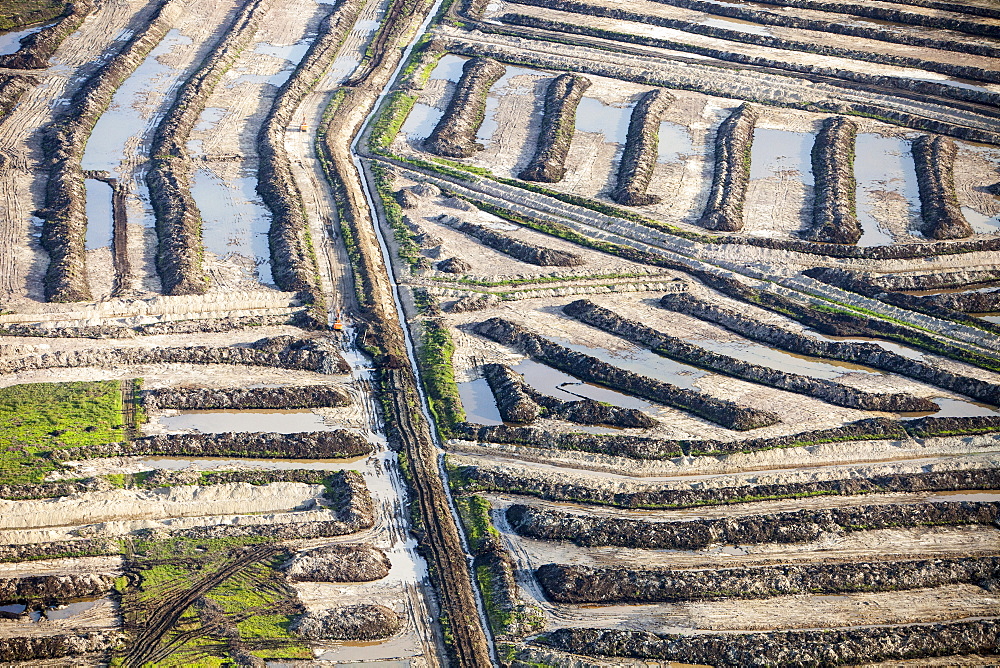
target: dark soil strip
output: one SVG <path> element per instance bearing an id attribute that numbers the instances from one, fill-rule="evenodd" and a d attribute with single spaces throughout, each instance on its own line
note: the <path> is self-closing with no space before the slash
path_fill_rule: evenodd
<path id="1" fill-rule="evenodd" d="M 149 167 L 146 178 L 155 215 L 158 241 L 156 263 L 164 293 L 170 295 L 203 294 L 208 288 L 208 281 L 201 264 L 204 251 L 202 244 L 202 218 L 190 190 L 192 165 L 186 145 L 189 135 L 203 112 L 208 97 L 241 53 L 252 41 L 270 5 L 270 0 L 251 0 L 239 7 L 228 23 L 218 27 L 221 36 L 199 68 L 182 85 L 173 103 L 158 126 L 151 142 Z"/>
<path id="2" fill-rule="evenodd" d="M 960 41 L 923 36 L 909 31 L 840 22 L 800 18 L 788 14 L 763 11 L 750 7 L 711 2 L 706 0 L 654 0 L 660 3 L 721 16 L 743 20 L 754 23 L 858 37 L 931 49 L 938 49 L 1000 58 L 1000 48 L 986 41 L 966 40 Z M 978 24 L 985 30 L 995 35 L 1000 35 L 1000 26 Z M 947 19 L 940 17 L 927 17 L 939 24 L 935 27 L 948 29 Z"/>
<path id="3" fill-rule="evenodd" d="M 856 3 L 836 2 L 825 2 L 813 0 L 755 0 L 761 4 L 804 9 L 861 17 L 900 24 L 952 30 L 972 35 L 1000 37 L 1000 26 L 953 17 L 925 14 L 878 6 L 870 6 Z"/>
<path id="4" fill-rule="evenodd" d="M 535 539 L 573 542 L 581 546 L 613 546 L 648 549 L 699 550 L 715 544 L 799 543 L 819 540 L 823 535 L 901 527 L 956 525 L 993 525 L 1000 517 L 1000 502 L 929 502 L 893 505 L 888 504 L 826 509 L 805 510 L 717 519 L 697 519 L 689 521 L 649 521 L 638 519 L 584 515 L 518 504 L 509 507 L 506 515 L 509 525 L 520 535 Z"/>
<path id="5" fill-rule="evenodd" d="M 884 289 L 892 291 L 905 290 L 922 290 L 960 288 L 972 289 L 1000 281 L 1000 269 L 974 269 L 958 271 L 911 274 L 891 274 L 871 275 L 870 280 Z"/>
<path id="6" fill-rule="evenodd" d="M 0 661 L 11 662 L 27 662 L 98 653 L 108 652 L 118 643 L 119 635 L 117 631 L 91 631 L 87 632 L 40 636 L 6 637 L 0 644 Z"/>
<path id="7" fill-rule="evenodd" d="M 779 423 L 781 418 L 773 413 L 739 405 L 729 401 L 717 399 L 701 392 L 681 388 L 615 367 L 594 357 L 577 352 L 552 342 L 513 323 L 497 317 L 476 325 L 475 332 L 499 343 L 514 346 L 536 359 L 588 382 L 595 382 L 617 390 L 690 412 L 728 428 L 743 431 Z"/>
<path id="8" fill-rule="evenodd" d="M 960 78 L 996 83 L 1000 82 L 1000 73 L 980 68 L 883 53 L 827 45 L 729 29 L 688 21 L 639 13 L 617 8 L 608 8 L 571 0 L 511 0 L 510 4 L 545 7 L 573 13 L 612 18 L 633 22 L 650 24 L 740 43 L 745 43 L 777 49 L 790 50 L 931 71 Z M 641 36 L 635 36 L 639 43 L 701 53 L 701 47 L 665 40 L 646 41 Z M 519 18 L 509 22 L 524 25 L 533 25 L 540 28 L 564 30 L 569 24 L 558 23 L 559 28 L 543 24 L 544 19 L 515 15 Z M 725 59 L 723 50 L 705 50 L 704 55 Z M 578 34 L 602 35 L 587 28 Z M 533 23 L 521 22 L 527 18 Z M 510 14 L 501 19 L 506 22 Z M 743 59 L 742 54 L 732 54 Z"/>
<path id="9" fill-rule="evenodd" d="M 964 583 L 987 585 L 1000 575 L 1000 557 L 964 558 L 885 562 L 864 562 L 746 567 L 712 570 L 677 570 L 659 569 L 641 570 L 615 567 L 603 568 L 547 564 L 536 569 L 536 575 L 549 598 L 559 603 L 642 603 L 729 599 L 754 599 L 788 595 L 899 591 Z"/>
<path id="10" fill-rule="evenodd" d="M 835 496 L 849 496 L 876 493 L 970 490 L 992 490 L 1000 488 L 1000 469 L 982 469 L 876 476 L 867 479 L 850 478 L 794 483 L 751 484 L 729 487 L 693 489 L 672 489 L 650 484 L 635 484 L 632 491 L 621 491 L 607 487 L 592 487 L 581 481 L 576 483 L 563 479 L 548 479 L 522 473 L 469 466 L 459 468 L 452 477 L 464 491 L 500 491 L 505 493 L 529 495 L 553 501 L 564 501 L 629 508 L 665 509 L 742 503 L 766 500 L 828 495 Z"/>
<path id="11" fill-rule="evenodd" d="M 820 340 L 770 324 L 766 324 L 726 308 L 715 306 L 689 295 L 667 295 L 659 302 L 664 308 L 712 322 L 752 340 L 795 353 L 849 362 L 904 375 L 991 404 L 1000 405 L 1000 386 L 989 382 L 951 372 L 926 362 L 901 355 L 875 343 Z M 829 335 L 886 337 L 885 333 L 876 329 L 867 331 L 850 328 L 839 332 L 823 325 L 827 323 L 836 324 L 839 313 L 828 319 L 812 318 L 810 313 L 775 309 L 779 312 L 795 317 L 805 324 Z M 979 363 L 992 366 L 986 358 Z M 969 362 L 979 361 L 970 357 Z M 817 311 L 817 316 L 826 315 Z"/>
<path id="12" fill-rule="evenodd" d="M 675 360 L 745 380 L 812 397 L 843 407 L 887 412 L 936 410 L 937 406 L 932 401 L 907 394 L 876 394 L 850 387 L 834 381 L 808 377 L 742 361 L 736 358 L 720 354 L 655 330 L 642 324 L 625 318 L 588 300 L 576 300 L 562 309 L 566 314 L 590 325 L 651 349 L 655 352 Z"/>
<path id="13" fill-rule="evenodd" d="M 855 123 L 841 116 L 834 116 L 825 120 L 817 136 L 811 153 L 813 174 L 815 178 L 812 241 L 842 244 L 856 244 L 862 235 L 862 228 L 856 216 L 856 182 L 854 176 L 855 143 L 857 128 Z"/>
<path id="14" fill-rule="evenodd" d="M 642 631 L 584 628 L 560 629 L 544 636 L 535 643 L 576 654 L 647 659 L 657 659 L 723 668 L 774 665 L 793 667 L 851 665 L 875 662 L 911 660 L 915 658 L 975 654 L 993 656 L 1000 641 L 1000 622 L 988 620 L 839 629 L 821 629 L 802 631 L 779 631 L 733 634 L 666 635 Z"/>
<path id="15" fill-rule="evenodd" d="M 112 589 L 116 575 L 104 573 L 82 573 L 84 574 L 31 576 L 19 578 L 0 578 L 0 604 L 40 600 L 53 602 L 79 598 L 104 596 Z"/>
<path id="16" fill-rule="evenodd" d="M 803 274 L 820 281 L 894 306 L 939 318 L 956 322 L 1000 334 L 1000 325 L 968 315 L 943 304 L 953 295 L 939 295 L 932 299 L 899 293 L 889 292 L 873 281 L 865 274 L 835 268 L 815 267 L 802 272 Z M 980 312 L 988 311 L 996 298 L 996 293 L 971 293 L 967 295 L 954 295 L 956 301 L 968 299 L 968 306 L 985 307 L 971 310 Z"/>
<path id="17" fill-rule="evenodd" d="M 476 141 L 476 135 L 484 120 L 487 95 L 491 86 L 502 77 L 506 69 L 503 65 L 494 60 L 486 58 L 474 58 L 467 61 L 463 67 L 463 73 L 457 84 L 456 90 L 442 118 L 424 143 L 426 150 L 439 155 L 458 158 L 468 158 L 485 147 Z"/>
<path id="18" fill-rule="evenodd" d="M 44 220 L 41 243 L 49 255 L 49 264 L 45 279 L 45 297 L 50 302 L 88 301 L 91 297 L 86 268 L 85 238 L 87 221 L 86 217 L 84 180 L 80 162 L 92 128 L 110 103 L 114 93 L 168 31 L 182 8 L 183 3 L 178 0 L 156 0 L 147 22 L 127 42 L 84 82 L 71 99 L 68 112 L 48 127 L 42 143 L 49 174 L 46 189 L 45 209 L 39 213 Z"/>
<path id="19" fill-rule="evenodd" d="M 286 130 L 303 99 L 313 90 L 323 74 L 330 66 L 358 17 L 364 4 L 361 0 L 344 0 L 319 25 L 317 37 L 291 76 L 281 87 L 257 136 L 257 147 L 260 159 L 257 190 L 272 214 L 269 241 L 274 281 L 282 290 L 311 292 L 314 296 L 319 289 L 317 262 L 302 199 L 291 170 L 290 159 L 284 144 Z"/>
<path id="20" fill-rule="evenodd" d="M 665 89 L 655 89 L 644 94 L 633 108 L 625 146 L 619 168 L 617 185 L 612 194 L 612 198 L 620 204 L 628 206 L 642 206 L 656 204 L 663 199 L 659 196 L 646 193 L 658 159 L 658 135 L 661 118 L 674 99 Z"/>
<path id="21" fill-rule="evenodd" d="M 749 104 L 744 103 L 722 122 L 716 133 L 713 183 L 705 209 L 698 223 L 707 229 L 732 232 L 741 230 L 743 226 L 743 205 L 749 180 L 751 152 L 757 113 Z"/>
<path id="22" fill-rule="evenodd" d="M 266 343 L 276 339 L 264 339 L 249 347 L 205 347 L 201 346 L 152 348 L 84 349 L 9 360 L 0 363 L 0 372 L 9 374 L 23 371 L 47 368 L 67 368 L 92 366 L 115 367 L 121 365 L 136 365 L 162 363 L 219 364 L 274 367 L 296 370 L 304 370 L 330 374 L 346 374 L 351 369 L 335 347 L 322 341 L 311 341 L 290 345 L 283 341 L 279 342 L 277 348 L 267 348 Z"/>
<path id="23" fill-rule="evenodd" d="M 41 69 L 48 66 L 49 60 L 63 40 L 80 27 L 86 18 L 98 4 L 90 0 L 76 0 L 66 6 L 66 10 L 55 23 L 21 39 L 19 50 L 12 54 L 0 55 L 0 67 L 19 69 Z"/>
<path id="24" fill-rule="evenodd" d="M 953 168 L 957 149 L 953 141 L 947 137 L 923 135 L 913 141 L 912 150 L 918 181 L 922 216 L 930 237 L 940 240 L 957 239 L 971 236 L 974 232 L 960 210 L 954 185 Z"/>
<path id="25" fill-rule="evenodd" d="M 542 407 L 532 399 L 531 395 L 527 392 L 521 376 L 505 365 L 497 364 L 487 364 L 482 367 L 483 374 L 489 385 L 496 401 L 499 412 L 504 422 L 524 424 L 534 422 L 542 415 Z"/>
<path id="26" fill-rule="evenodd" d="M 251 389 L 235 388 L 222 389 L 206 388 L 166 388 L 146 391 L 143 395 L 143 403 L 149 408 L 192 409 L 292 409 L 348 406 L 351 401 L 349 393 L 344 389 L 338 387 L 323 385 L 312 386 L 291 386 L 272 388 L 255 388 Z"/>
<path id="27" fill-rule="evenodd" d="M 576 110 L 584 93 L 591 84 L 589 80 L 581 76 L 567 73 L 554 78 L 546 90 L 544 112 L 535 153 L 530 163 L 518 176 L 523 180 L 553 183 L 561 181 L 566 172 L 565 163 L 575 131 Z"/>
<path id="28" fill-rule="evenodd" d="M 583 259 L 574 253 L 550 249 L 525 242 L 476 224 L 465 222 L 458 226 L 459 231 L 474 237 L 487 246 L 524 262 L 541 266 L 579 266 L 584 264 Z"/>
<path id="29" fill-rule="evenodd" d="M 963 109 L 968 107 L 953 100 L 980 105 L 997 105 L 1000 95 L 987 90 L 961 88 L 942 83 L 898 76 L 878 75 L 745 54 L 734 51 L 576 24 L 572 24 L 521 14 L 505 14 L 499 19 L 506 24 L 569 34 L 584 35 L 614 41 L 696 54 L 739 64 L 798 73 L 808 79 L 817 80 L 854 90 L 860 87 L 878 92 L 888 87 L 910 92 L 911 99 L 914 94 L 938 97 L 936 102 Z M 657 25 L 674 26 L 684 24 L 694 26 L 689 32 L 711 32 L 711 27 L 655 16 L 649 16 L 625 10 L 596 7 L 557 0 L 537 0 L 541 3 L 580 6 L 595 15 Z M 911 59 L 927 66 L 921 69 L 953 71 L 961 66 Z M 880 62 L 895 57 L 861 52 L 864 56 L 855 60 Z M 807 51 L 802 43 L 788 42 L 787 50 Z M 992 113 L 989 108 L 978 106 L 974 110 L 984 113 Z M 977 69 L 977 73 L 985 79 L 993 78 L 989 74 Z M 762 40 L 777 40 L 763 36 Z M 567 41 L 556 37 L 556 41 Z"/>
<path id="30" fill-rule="evenodd" d="M 126 443 L 72 448 L 63 451 L 66 458 L 89 458 L 115 456 L 155 455 L 204 457 L 209 456 L 297 459 L 337 459 L 363 456 L 371 453 L 372 445 L 359 434 L 344 430 L 284 434 L 263 432 L 198 434 L 172 434 L 143 437 Z"/>

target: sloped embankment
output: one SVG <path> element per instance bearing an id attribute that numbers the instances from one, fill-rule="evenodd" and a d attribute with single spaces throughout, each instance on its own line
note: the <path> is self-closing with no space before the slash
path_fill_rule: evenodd
<path id="1" fill-rule="evenodd" d="M 81 161 L 86 144 L 93 127 L 110 103 L 115 91 L 165 35 L 186 5 L 183 0 L 158 0 L 145 24 L 90 76 L 74 94 L 68 106 L 69 111 L 48 128 L 42 142 L 43 150 L 48 169 L 48 182 L 46 186 L 45 208 L 39 213 L 43 220 L 41 243 L 49 255 L 49 264 L 45 278 L 45 297 L 50 302 L 85 301 L 91 299 L 86 267 L 85 239 L 87 223 L 85 205 L 86 199 Z"/>
<path id="2" fill-rule="evenodd" d="M 922 135 L 913 141 L 912 150 L 919 189 L 922 216 L 930 237 L 939 240 L 958 239 L 968 237 L 974 233 L 961 211 L 955 189 L 953 171 L 957 149 L 953 140 L 943 136 Z"/>
<path id="3" fill-rule="evenodd" d="M 815 180 L 814 194 L 813 225 L 810 235 L 811 241 L 841 244 L 856 244 L 861 237 L 862 229 L 856 215 L 856 183 L 854 175 L 855 144 L 857 127 L 855 123 L 842 116 L 834 116 L 825 120 L 816 138 L 811 153 L 812 169 Z"/>
<path id="4" fill-rule="evenodd" d="M 467 158 L 484 149 L 483 145 L 475 141 L 477 133 L 485 118 L 486 100 L 489 89 L 505 72 L 506 68 L 495 60 L 488 58 L 471 58 L 464 65 L 462 74 L 456 86 L 456 91 L 443 116 L 424 143 L 424 147 L 430 152 L 447 157 Z"/>
<path id="5" fill-rule="evenodd" d="M 756 632 L 736 634 L 671 635 L 629 630 L 584 628 L 560 629 L 545 636 L 537 642 L 542 645 L 582 655 L 664 660 L 725 668 L 744 668 L 750 666 L 793 665 L 846 665 L 865 664 L 875 661 L 901 661 L 913 658 L 970 654 L 993 655 L 1000 640 L 1000 622 L 993 619 L 944 623 L 796 631 Z"/>
<path id="6" fill-rule="evenodd" d="M 19 48 L 15 53 L 0 55 L 0 67 L 19 69 L 41 69 L 48 66 L 49 60 L 63 40 L 80 27 L 97 5 L 93 0 L 76 0 L 66 5 L 65 10 L 56 22 L 40 30 L 21 39 Z"/>
<path id="7" fill-rule="evenodd" d="M 580 256 L 574 253 L 546 248 L 521 241 L 512 237 L 469 222 L 463 222 L 457 227 L 459 231 L 474 237 L 489 247 L 504 253 L 522 261 L 540 266 L 579 266 L 585 263 Z"/>
<path id="8" fill-rule="evenodd" d="M 256 139 L 259 158 L 257 191 L 272 214 L 269 241 L 272 275 L 280 289 L 288 291 L 306 291 L 314 293 L 318 290 L 317 265 L 308 222 L 305 216 L 303 200 L 295 181 L 285 143 L 286 130 L 303 99 L 313 90 L 334 59 L 365 4 L 362 0 L 343 0 L 319 25 L 317 37 L 288 80 L 280 87 Z"/>
<path id="9" fill-rule="evenodd" d="M 620 204 L 628 206 L 642 206 L 656 204 L 663 199 L 659 196 L 646 193 L 658 159 L 658 135 L 661 118 L 674 99 L 666 90 L 658 88 L 643 95 L 633 109 L 625 145 L 620 163 L 616 188 L 612 192 L 612 198 Z"/>
<path id="10" fill-rule="evenodd" d="M 749 104 L 744 103 L 727 117 L 718 128 L 715 141 L 714 175 L 708 201 L 699 222 L 705 229 L 732 232 L 741 230 L 743 226 L 743 207 L 750 174 L 750 158 L 757 113 Z"/>
<path id="11" fill-rule="evenodd" d="M 535 153 L 530 163 L 518 176 L 523 180 L 553 183 L 561 181 L 566 172 L 565 163 L 575 131 L 575 121 L 576 111 L 584 92 L 590 87 L 591 82 L 582 76 L 566 73 L 555 78 L 549 85 L 545 94 L 545 107 Z"/>

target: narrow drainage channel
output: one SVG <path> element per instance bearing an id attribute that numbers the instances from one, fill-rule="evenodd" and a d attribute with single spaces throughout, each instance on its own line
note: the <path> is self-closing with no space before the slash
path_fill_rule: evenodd
<path id="1" fill-rule="evenodd" d="M 420 400 L 420 409 L 428 425 L 431 437 L 438 451 L 438 475 L 447 498 L 449 510 L 457 528 L 462 526 L 447 481 L 447 475 L 444 467 L 443 452 L 429 408 L 428 400 L 421 385 L 414 344 L 404 313 L 397 280 L 388 245 L 381 226 L 370 180 L 358 153 L 358 144 L 367 134 L 368 128 L 381 109 L 382 104 L 402 70 L 408 61 L 416 44 L 416 39 L 423 35 L 441 7 L 443 0 L 436 0 L 404 51 L 395 70 L 376 99 L 369 114 L 361 125 L 350 146 L 352 160 L 365 197 L 390 284 L 398 321 L 403 332 L 410 368 L 418 380 L 416 387 Z M 497 663 L 494 641 L 487 617 L 484 603 L 473 574 L 472 559 L 464 533 L 459 528 L 458 535 L 464 549 L 467 563 L 466 575 L 475 600 L 481 628 L 487 639 L 492 663 Z"/>

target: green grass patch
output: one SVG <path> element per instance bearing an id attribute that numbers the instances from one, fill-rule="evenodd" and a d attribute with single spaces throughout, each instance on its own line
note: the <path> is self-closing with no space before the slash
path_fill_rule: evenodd
<path id="1" fill-rule="evenodd" d="M 123 441 L 125 437 L 122 410 L 122 393 L 119 381 L 45 383 L 16 385 L 0 389 L 0 483 L 37 483 L 58 466 L 49 456 L 52 450 L 73 447 L 101 445 Z"/>
<path id="2" fill-rule="evenodd" d="M 422 321 L 422 335 L 418 353 L 418 362 L 421 376 L 427 395 L 430 408 L 436 423 L 443 436 L 449 435 L 454 424 L 465 421 L 466 417 L 459 395 L 452 362 L 455 347 L 446 324 L 439 321 L 429 319 Z"/>
<path id="3" fill-rule="evenodd" d="M 455 498 L 455 503 L 464 528 L 470 551 L 474 554 L 479 553 L 490 538 L 499 539 L 500 534 L 493 524 L 490 516 L 491 508 L 489 501 L 479 495 L 474 495 Z"/>

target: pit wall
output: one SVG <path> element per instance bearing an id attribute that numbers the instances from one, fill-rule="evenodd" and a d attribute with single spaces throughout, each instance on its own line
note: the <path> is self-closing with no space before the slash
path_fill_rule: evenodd
<path id="1" fill-rule="evenodd" d="M 858 37 L 899 44 L 1000 58 L 1000 48 L 976 40 L 960 41 L 935 38 L 893 29 L 843 22 L 808 19 L 736 5 L 722 5 L 705 0 L 655 0 L 661 3 L 716 15 L 748 21 L 752 23 L 823 32 Z M 970 30 L 980 31 L 974 34 L 1000 36 L 1000 26 L 967 21 L 960 21 L 961 25 Z M 953 29 L 953 20 L 946 17 L 928 15 L 926 19 L 929 27 Z"/>
<path id="2" fill-rule="evenodd" d="M 279 288 L 288 291 L 307 291 L 315 298 L 319 289 L 318 267 L 302 198 L 291 170 L 291 162 L 284 144 L 286 130 L 303 99 L 313 90 L 333 61 L 357 19 L 365 3 L 361 0 L 344 0 L 319 24 L 318 35 L 290 77 L 280 88 L 256 140 L 259 159 L 257 191 L 273 215 L 269 235 L 272 275 Z"/>
<path id="3" fill-rule="evenodd" d="M 200 66 L 182 85 L 174 101 L 157 128 L 151 142 L 149 167 L 146 179 L 155 216 L 155 223 L 158 241 L 156 263 L 164 294 L 171 295 L 204 294 L 210 285 L 203 269 L 202 218 L 190 190 L 192 166 L 186 143 L 191 132 L 204 110 L 207 98 L 244 49 L 250 44 L 270 5 L 270 0 L 253 0 L 242 6 L 228 25 L 220 26 L 223 36 Z"/>
<path id="4" fill-rule="evenodd" d="M 742 230 L 743 224 L 743 205 L 749 180 L 751 148 L 758 114 L 752 107 L 745 103 L 722 122 L 716 134 L 713 182 L 706 207 L 698 223 L 707 229 L 730 232 Z"/>
<path id="5" fill-rule="evenodd" d="M 546 89 L 543 116 L 535 153 L 531 161 L 519 175 L 523 180 L 553 183 L 561 181 L 566 172 L 565 163 L 575 131 L 575 117 L 577 108 L 584 93 L 592 83 L 582 76 L 566 73 L 554 78 Z"/>
<path id="6" fill-rule="evenodd" d="M 728 428 L 743 431 L 780 423 L 780 417 L 773 413 L 739 405 L 733 402 L 717 399 L 703 393 L 678 387 L 617 368 L 598 359 L 566 348 L 533 333 L 514 323 L 497 317 L 475 325 L 475 332 L 498 343 L 514 346 L 536 359 L 586 381 L 595 382 L 620 391 L 691 412 Z"/>
<path id="7" fill-rule="evenodd" d="M 37 78 L 21 75 L 0 76 L 0 125 L 2 125 L 3 121 L 17 104 L 23 94 L 28 90 L 37 84 Z"/>
<path id="8" fill-rule="evenodd" d="M 185 0 L 158 0 L 144 28 L 139 29 L 124 46 L 83 83 L 71 99 L 68 113 L 53 123 L 47 130 L 42 141 L 43 151 L 49 174 L 46 188 L 45 209 L 40 213 L 43 220 L 41 244 L 49 254 L 49 263 L 45 278 L 45 297 L 50 302 L 89 301 L 91 297 L 86 267 L 85 239 L 87 223 L 85 204 L 86 199 L 81 161 L 91 130 L 110 103 L 116 90 L 162 39 L 184 9 Z"/>
<path id="9" fill-rule="evenodd" d="M 642 631 L 578 628 L 557 630 L 536 641 L 540 645 L 576 654 L 656 659 L 726 668 L 742 668 L 748 666 L 778 665 L 789 662 L 810 665 L 852 665 L 883 661 L 900 661 L 914 658 L 971 654 L 992 655 L 1000 641 L 1000 623 L 994 620 L 840 629 L 766 632 L 722 635 L 704 634 L 689 636 L 658 634 Z"/>
<path id="10" fill-rule="evenodd" d="M 943 136 L 934 137 L 923 135 L 912 141 L 912 151 L 918 183 L 922 217 L 929 235 L 934 239 L 945 240 L 964 238 L 973 235 L 973 230 L 960 210 L 954 185 L 953 168 L 957 149 L 953 141 Z"/>
<path id="11" fill-rule="evenodd" d="M 540 266 L 556 266 L 567 267 L 584 265 L 584 261 L 576 254 L 570 252 L 550 249 L 527 243 L 504 234 L 496 232 L 480 225 L 464 222 L 457 227 L 458 231 L 474 237 L 487 246 L 524 262 Z"/>
<path id="12" fill-rule="evenodd" d="M 658 135 L 661 119 L 669 105 L 675 100 L 665 89 L 655 89 L 644 94 L 633 109 L 627 136 L 619 168 L 617 185 L 611 196 L 617 203 L 628 206 L 640 206 L 656 204 L 663 199 L 659 196 L 646 193 L 658 159 Z"/>
<path id="13" fill-rule="evenodd" d="M 125 443 L 115 443 L 97 446 L 87 446 L 59 451 L 53 455 L 63 459 L 75 459 L 132 456 L 142 455 L 198 457 L 213 456 L 257 458 L 306 459 L 338 459 L 364 456 L 372 453 L 372 445 L 357 433 L 344 430 L 318 431 L 285 434 L 264 432 L 246 432 L 199 434 L 168 434 L 138 438 Z"/>
<path id="14" fill-rule="evenodd" d="M 476 141 L 476 135 L 485 118 L 486 101 L 489 90 L 505 73 L 505 67 L 496 61 L 488 58 L 473 58 L 465 62 L 462 74 L 456 86 L 456 90 L 443 116 L 424 143 L 425 149 L 438 155 L 456 158 L 469 158 L 485 147 Z"/>
<path id="15" fill-rule="evenodd" d="M 817 135 L 811 152 L 812 170 L 815 178 L 812 241 L 842 244 L 856 244 L 862 235 L 862 229 L 856 215 L 856 183 L 854 175 L 855 142 L 857 131 L 857 125 L 844 117 L 837 116 L 826 119 Z"/>
<path id="16" fill-rule="evenodd" d="M 67 5 L 57 22 L 23 38 L 19 50 L 12 54 L 0 55 L 0 67 L 16 69 L 41 69 L 48 66 L 49 60 L 63 40 L 79 28 L 90 13 L 94 11 L 96 3 L 91 0 L 77 0 Z"/>
<path id="17" fill-rule="evenodd" d="M 453 428 L 453 437 L 476 442 L 518 445 L 527 447 L 587 452 L 645 460 L 661 460 L 685 456 L 717 455 L 763 451 L 772 449 L 802 447 L 826 443 L 888 440 L 902 444 L 910 438 L 920 439 L 985 434 L 1000 431 L 1000 416 L 937 418 L 928 417 L 904 421 L 876 418 L 865 419 L 834 428 L 801 432 L 784 436 L 730 441 L 704 440 L 669 440 L 627 435 L 599 435 L 583 433 L 556 433 L 532 427 L 502 425 L 490 426 L 461 422 Z"/>

